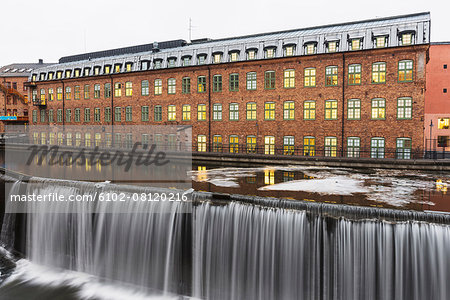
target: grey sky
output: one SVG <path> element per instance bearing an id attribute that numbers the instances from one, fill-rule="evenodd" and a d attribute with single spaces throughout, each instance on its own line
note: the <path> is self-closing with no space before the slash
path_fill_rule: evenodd
<path id="1" fill-rule="evenodd" d="M 0 0 L 0 66 L 16 62 L 36 62 L 41 57 L 46 62 L 56 62 L 62 56 L 121 47 L 175 39 L 188 39 L 188 23 L 191 16 L 193 25 L 192 38 L 220 38 L 240 35 L 298 28 L 328 24 L 427 11 L 431 11 L 431 41 L 450 41 L 449 1 L 387 0 L 372 1 L 362 0 L 309 1 L 299 0 L 252 0 L 200 1 L 196 0 L 148 1 L 126 0 L 80 0 L 76 1 L 38 0 L 34 1 L 14 0 Z"/>

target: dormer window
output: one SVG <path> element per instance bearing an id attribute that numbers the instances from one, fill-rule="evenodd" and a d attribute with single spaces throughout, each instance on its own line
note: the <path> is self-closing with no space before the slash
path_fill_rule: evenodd
<path id="1" fill-rule="evenodd" d="M 74 74 L 75 77 L 79 77 L 80 75 L 80 69 L 75 69 Z"/>
<path id="2" fill-rule="evenodd" d="M 327 47 L 326 49 L 327 53 L 332 53 L 337 52 L 338 46 L 338 42 L 336 41 L 331 41 L 327 42 Z"/>
<path id="3" fill-rule="evenodd" d="M 53 78 L 54 73 L 53 72 L 49 72 L 48 75 L 48 80 L 52 80 Z"/>
<path id="4" fill-rule="evenodd" d="M 182 62 L 183 66 L 190 66 L 191 64 L 191 56 L 185 56 L 182 58 Z"/>
<path id="5" fill-rule="evenodd" d="M 141 64 L 141 70 L 147 70 L 149 67 L 149 62 L 147 61 L 142 61 Z"/>
<path id="6" fill-rule="evenodd" d="M 169 58 L 168 61 L 168 67 L 171 68 L 175 67 L 176 65 L 176 58 Z"/>
<path id="7" fill-rule="evenodd" d="M 45 79 L 45 73 L 41 73 L 40 76 L 40 81 L 46 80 Z"/>
<path id="8" fill-rule="evenodd" d="M 230 55 L 230 62 L 234 62 L 238 61 L 239 57 L 239 52 L 235 51 L 233 52 L 231 52 Z"/>
<path id="9" fill-rule="evenodd" d="M 360 38 L 354 38 L 356 39 L 351 39 L 350 42 L 350 50 L 354 51 L 356 50 L 360 50 L 362 46 L 362 43 Z"/>
<path id="10" fill-rule="evenodd" d="M 154 60 L 154 69 L 160 69 L 162 66 L 162 59 L 158 59 Z"/>
<path id="11" fill-rule="evenodd" d="M 284 47 L 284 56 L 293 56 L 295 51 L 295 46 L 293 45 L 289 45 Z"/>
<path id="12" fill-rule="evenodd" d="M 101 67 L 97 66 L 95 67 L 94 68 L 94 75 L 99 75 L 100 73 L 100 68 Z"/>
<path id="13" fill-rule="evenodd" d="M 274 58 L 275 56 L 275 52 L 276 48 L 272 47 L 270 48 L 265 49 L 265 58 Z"/>
<path id="14" fill-rule="evenodd" d="M 35 82 L 37 77 L 36 73 L 35 75 L 34 73 L 32 76 L 32 82 Z"/>
<path id="15" fill-rule="evenodd" d="M 132 70 L 132 63 L 126 63 L 125 67 L 126 65 L 126 72 L 131 72 Z"/>
<path id="16" fill-rule="evenodd" d="M 248 60 L 252 60 L 256 59 L 256 53 L 257 51 L 253 49 L 254 50 L 247 50 L 247 58 Z"/>
<path id="17" fill-rule="evenodd" d="M 62 71 L 57 71 L 57 79 L 61 79 L 62 77 Z"/>
<path id="18" fill-rule="evenodd" d="M 306 43 L 305 46 L 305 54 L 307 55 L 311 55 L 316 53 L 316 48 L 317 50 L 316 43 L 314 42 L 309 42 L 311 43 Z"/>
<path id="19" fill-rule="evenodd" d="M 199 55 L 198 58 L 198 64 L 201 65 L 205 64 L 206 60 L 206 55 Z"/>
<path id="20" fill-rule="evenodd" d="M 387 46 L 387 36 L 378 36 L 374 38 L 374 44 L 375 48 L 383 48 Z"/>
<path id="21" fill-rule="evenodd" d="M 222 59 L 222 53 L 215 53 L 213 56 L 213 63 L 220 63 Z"/>
<path id="22" fill-rule="evenodd" d="M 72 74 L 71 70 L 66 70 L 65 73 L 65 78 L 70 78 L 71 76 L 71 72 Z"/>
<path id="23" fill-rule="evenodd" d="M 403 33 L 401 36 L 401 45 L 412 45 L 413 43 L 413 34 L 411 33 Z"/>
<path id="24" fill-rule="evenodd" d="M 110 65 L 106 65 L 104 68 L 104 73 L 106 74 L 110 74 L 111 70 L 111 66 Z"/>
<path id="25" fill-rule="evenodd" d="M 89 76 L 90 70 L 90 68 L 85 68 L 84 71 L 84 76 Z"/>
<path id="26" fill-rule="evenodd" d="M 116 73 L 120 73 L 121 71 L 121 64 L 115 64 L 114 68 L 114 72 Z"/>

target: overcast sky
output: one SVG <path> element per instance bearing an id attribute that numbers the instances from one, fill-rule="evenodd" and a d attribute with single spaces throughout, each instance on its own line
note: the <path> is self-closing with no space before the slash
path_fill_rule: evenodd
<path id="1" fill-rule="evenodd" d="M 56 62 L 62 56 L 121 47 L 175 39 L 188 39 L 189 17 L 193 21 L 192 38 L 218 38 L 306 27 L 427 11 L 431 11 L 431 41 L 450 41 L 450 0 L 408 0 L 380 0 L 376 1 L 358 0 L 337 0 L 333 1 L 303 0 L 227 0 L 220 1 L 176 0 L 167 1 L 107 0 L 77 0 L 73 1 L 55 0 L 0 0 L 0 66 L 16 62 L 36 62 L 40 57 L 46 62 Z"/>

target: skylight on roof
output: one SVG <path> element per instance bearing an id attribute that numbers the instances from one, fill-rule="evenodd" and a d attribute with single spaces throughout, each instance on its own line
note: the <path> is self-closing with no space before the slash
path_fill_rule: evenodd
<path id="1" fill-rule="evenodd" d="M 26 70 L 23 68 L 18 71 L 20 72 L 24 72 Z"/>
<path id="2" fill-rule="evenodd" d="M 25 71 L 30 72 L 34 69 L 30 68 Z"/>
<path id="3" fill-rule="evenodd" d="M 17 70 L 17 68 L 15 68 L 10 71 L 12 72 L 16 72 Z"/>
<path id="4" fill-rule="evenodd" d="M 11 69 L 9 68 L 8 68 L 3 71 L 3 72 L 7 72 Z"/>

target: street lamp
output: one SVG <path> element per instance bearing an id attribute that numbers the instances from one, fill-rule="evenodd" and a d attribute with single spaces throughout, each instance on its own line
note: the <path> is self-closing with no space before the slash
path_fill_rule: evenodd
<path id="1" fill-rule="evenodd" d="M 430 157 L 431 159 L 432 144 L 432 127 L 434 126 L 432 120 L 430 122 L 430 126 L 429 124 L 430 128 Z"/>

